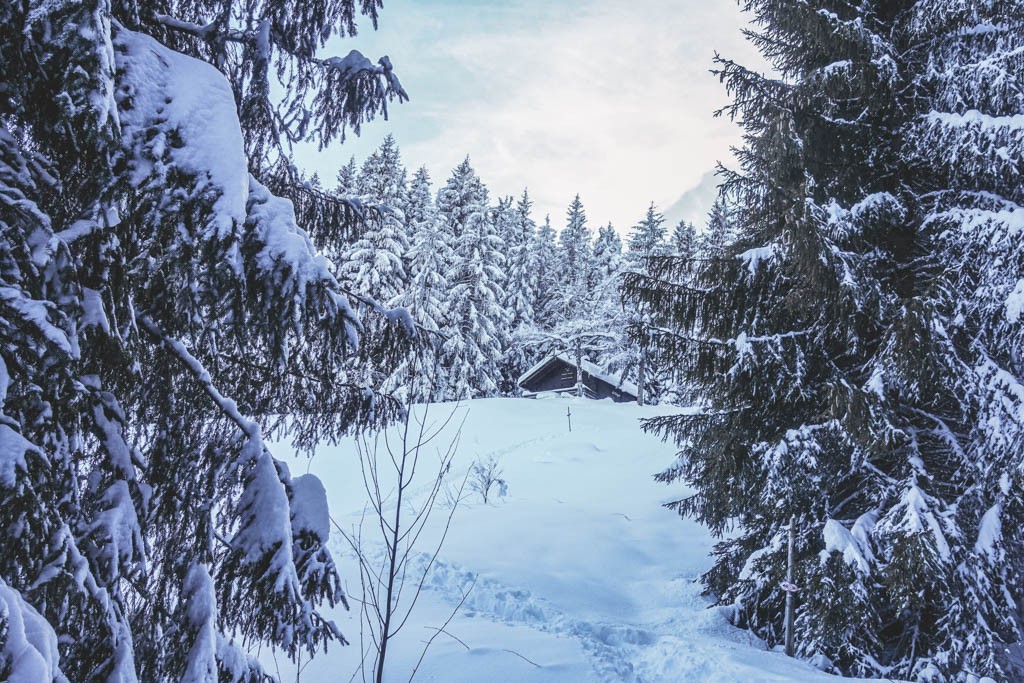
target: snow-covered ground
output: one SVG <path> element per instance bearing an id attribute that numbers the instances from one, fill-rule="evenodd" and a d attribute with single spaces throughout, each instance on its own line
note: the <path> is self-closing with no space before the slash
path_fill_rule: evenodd
<path id="1" fill-rule="evenodd" d="M 458 507 L 449 534 L 414 613 L 392 648 L 388 681 L 407 681 L 427 639 L 442 625 L 467 590 L 472 588 L 460 611 L 430 648 L 415 679 L 420 681 L 515 683 L 618 681 L 816 681 L 837 680 L 803 663 L 770 651 L 750 633 L 733 628 L 702 595 L 698 577 L 707 569 L 713 540 L 705 529 L 660 507 L 659 503 L 683 492 L 654 482 L 651 475 L 670 463 L 675 449 L 640 431 L 637 419 L 671 409 L 564 398 L 547 400 L 495 399 L 432 406 L 429 419 L 440 422 L 456 411 L 449 433 L 465 418 L 451 480 L 459 480 L 474 461 L 498 456 L 508 494 L 485 506 L 475 495 Z M 312 471 L 324 481 L 335 521 L 346 531 L 358 523 L 366 497 L 353 444 L 321 447 L 310 462 L 303 457 L 288 460 L 294 474 Z M 334 648 L 304 665 L 302 683 L 344 683 L 357 669 L 360 656 L 358 605 L 350 613 L 340 609 L 331 615 L 354 646 Z M 330 541 L 351 595 L 359 597 L 358 571 L 354 556 L 336 532 Z M 264 652 L 262 658 L 272 671 L 279 663 L 283 681 L 295 680 L 294 668 Z M 420 547 L 427 552 L 434 537 L 420 539 Z M 448 443 L 443 437 L 431 445 L 442 448 Z M 274 450 L 280 458 L 287 449 L 279 445 Z M 571 410 L 572 432 L 568 427 L 567 410 Z"/>

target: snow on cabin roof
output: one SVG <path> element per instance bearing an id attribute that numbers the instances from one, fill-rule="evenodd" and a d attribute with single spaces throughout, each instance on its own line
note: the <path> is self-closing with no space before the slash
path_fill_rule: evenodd
<path id="1" fill-rule="evenodd" d="M 630 395 L 637 396 L 639 391 L 638 387 L 633 383 L 623 379 L 619 379 L 606 372 L 596 364 L 584 359 L 582 363 L 582 369 L 584 373 L 607 384 L 617 388 Z M 520 386 L 532 376 L 539 372 L 552 361 L 557 359 L 575 368 L 576 363 L 567 354 L 561 353 L 547 356 L 520 376 L 516 383 Z"/>

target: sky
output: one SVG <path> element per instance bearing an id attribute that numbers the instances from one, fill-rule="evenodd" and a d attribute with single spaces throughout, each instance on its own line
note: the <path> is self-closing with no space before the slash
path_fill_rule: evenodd
<path id="1" fill-rule="evenodd" d="M 713 112 L 729 101 L 724 87 L 711 72 L 715 52 L 756 68 L 763 64 L 740 33 L 745 21 L 734 0 L 526 0 L 385 0 L 377 33 L 364 21 L 359 36 L 328 46 L 341 56 L 356 48 L 374 60 L 387 53 L 411 100 L 390 107 L 390 121 L 378 120 L 365 125 L 360 136 L 321 152 L 310 146 L 299 150 L 300 164 L 332 186 L 338 169 L 354 154 L 359 164 L 391 132 L 410 171 L 425 164 L 437 188 L 467 155 L 495 198 L 529 190 L 538 222 L 549 212 L 554 225 L 561 228 L 568 203 L 579 192 L 592 228 L 611 221 L 623 234 L 641 218 L 652 200 L 673 223 L 681 217 L 701 223 L 714 196 L 716 161 L 730 162 L 730 147 L 739 143 L 740 129 L 726 118 L 714 118 Z"/>

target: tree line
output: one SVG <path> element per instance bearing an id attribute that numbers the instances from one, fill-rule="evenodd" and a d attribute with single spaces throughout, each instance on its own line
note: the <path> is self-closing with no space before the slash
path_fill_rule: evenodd
<path id="1" fill-rule="evenodd" d="M 435 192 L 427 169 L 421 166 L 410 178 L 396 141 L 390 134 L 360 166 L 353 157 L 338 173 L 336 187 L 326 191 L 317 175 L 307 181 L 312 188 L 360 206 L 377 207 L 357 239 L 340 239 L 325 249 L 336 265 L 339 280 L 374 301 L 407 310 L 429 339 L 423 350 L 392 373 L 376 372 L 366 378 L 375 386 L 414 401 L 438 401 L 518 394 L 517 378 L 544 356 L 551 353 L 579 354 L 622 381 L 644 385 L 648 400 L 679 400 L 686 393 L 669 368 L 652 358 L 644 364 L 642 349 L 628 331 L 644 314 L 619 294 L 622 276 L 628 272 L 645 273 L 651 257 L 668 256 L 691 258 L 718 252 L 731 235 L 729 209 L 724 200 L 717 201 L 700 233 L 690 222 L 681 221 L 670 230 L 653 202 L 624 239 L 610 223 L 593 230 L 579 195 L 568 204 L 563 225 L 556 229 L 549 215 L 538 225 L 529 193 L 493 198 L 467 157 Z"/>

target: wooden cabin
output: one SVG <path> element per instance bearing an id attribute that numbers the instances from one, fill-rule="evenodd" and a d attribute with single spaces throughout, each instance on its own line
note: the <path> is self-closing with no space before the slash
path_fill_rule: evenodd
<path id="1" fill-rule="evenodd" d="M 555 354 L 547 357 L 525 372 L 516 383 L 523 391 L 523 396 L 533 398 L 544 393 L 566 394 L 572 395 L 576 392 L 577 368 L 575 361 L 568 354 Z M 633 383 L 623 380 L 619 380 L 605 372 L 595 364 L 585 360 L 582 362 L 584 393 L 587 398 L 598 399 L 610 398 L 616 402 L 633 402 L 637 400 L 638 388 Z"/>

